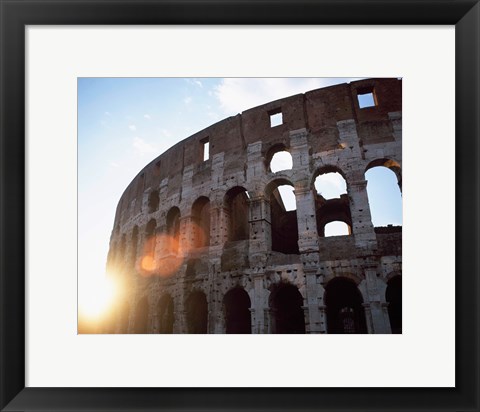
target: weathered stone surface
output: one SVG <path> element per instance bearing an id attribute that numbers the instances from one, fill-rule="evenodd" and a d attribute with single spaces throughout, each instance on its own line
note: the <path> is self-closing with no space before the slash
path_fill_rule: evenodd
<path id="1" fill-rule="evenodd" d="M 146 166 L 127 187 L 118 204 L 108 257 L 108 266 L 123 288 L 123 297 L 115 309 L 115 321 L 105 330 L 126 333 L 381 333 L 401 332 L 401 230 L 393 227 L 373 228 L 366 188 L 365 172 L 371 167 L 382 166 L 391 168 L 396 174 L 401 189 L 402 81 L 397 79 L 367 79 L 316 90 L 271 102 L 218 122 L 175 145 Z M 314 182 L 317 175 L 337 171 L 347 180 L 347 195 L 328 202 L 315 192 Z M 282 150 L 292 153 L 293 169 L 272 173 L 269 163 L 273 155 Z M 276 188 L 284 183 L 294 187 L 297 209 L 287 213 Z M 324 224 L 339 219 L 351 227 L 351 235 L 324 238 Z M 375 106 L 360 109 L 357 94 L 374 94 Z M 270 115 L 282 112 L 283 124 L 271 128 Z M 210 158 L 203 161 L 204 144 L 208 141 Z"/>

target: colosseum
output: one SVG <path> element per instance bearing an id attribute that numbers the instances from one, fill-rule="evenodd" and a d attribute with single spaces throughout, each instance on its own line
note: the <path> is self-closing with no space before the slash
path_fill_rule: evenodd
<path id="1" fill-rule="evenodd" d="M 107 327 L 108 333 L 249 333 L 258 334 L 281 333 L 368 333 L 385 334 L 402 332 L 402 226 L 373 227 L 365 176 L 366 170 L 381 166 L 394 171 L 401 191 L 402 135 L 402 80 L 395 78 L 378 78 L 357 81 L 319 89 L 273 101 L 220 121 L 176 144 L 141 170 L 125 190 L 117 207 L 106 268 L 122 286 L 122 298 L 117 302 Z M 326 199 L 314 188 L 315 178 L 329 173 L 339 173 L 346 182 L 346 192 L 339 197 Z M 270 162 L 278 152 L 289 152 L 293 166 L 288 170 L 272 171 Z M 287 209 L 277 188 L 285 185 L 293 187 L 296 207 L 292 210 Z M 348 226 L 348 235 L 325 236 L 325 225 L 336 220 Z M 371 98 L 371 104 L 361 107 L 361 96 Z"/>

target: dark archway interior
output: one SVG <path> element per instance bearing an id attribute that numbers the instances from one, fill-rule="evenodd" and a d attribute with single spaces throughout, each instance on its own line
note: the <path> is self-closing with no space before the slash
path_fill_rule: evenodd
<path id="1" fill-rule="evenodd" d="M 298 229 L 297 214 L 296 210 L 286 211 L 285 206 L 282 200 L 278 189 L 274 189 L 270 197 L 271 223 L 272 250 L 286 254 L 299 254 L 298 239 Z"/>
<path id="2" fill-rule="evenodd" d="M 164 334 L 173 334 L 174 313 L 173 300 L 170 295 L 167 294 L 162 297 L 159 302 L 158 307 L 158 311 L 159 333 Z"/>
<path id="3" fill-rule="evenodd" d="M 402 277 L 399 275 L 390 279 L 387 285 L 386 294 L 386 300 L 389 304 L 388 306 L 388 310 L 392 333 L 397 334 L 402 334 Z"/>
<path id="4" fill-rule="evenodd" d="M 210 245 L 210 204 L 209 199 L 205 197 L 202 197 L 196 200 L 192 208 L 192 217 L 194 225 L 194 247 L 204 247 Z"/>
<path id="5" fill-rule="evenodd" d="M 229 241 L 247 240 L 249 237 L 249 209 L 247 193 L 245 189 L 241 187 L 237 187 L 230 190 L 227 195 L 227 203 L 229 218 Z"/>
<path id="6" fill-rule="evenodd" d="M 187 324 L 189 333 L 194 334 L 207 334 L 208 316 L 208 307 L 206 297 L 203 292 L 193 292 L 189 297 L 186 303 L 187 319 Z"/>
<path id="7" fill-rule="evenodd" d="M 137 303 L 135 314 L 134 333 L 139 334 L 147 334 L 148 316 L 148 302 L 146 296 Z"/>
<path id="8" fill-rule="evenodd" d="M 154 191 L 149 194 L 148 205 L 149 213 L 152 213 L 158 210 L 159 206 L 159 194 L 157 190 Z"/>
<path id="9" fill-rule="evenodd" d="M 135 226 L 132 232 L 131 245 L 131 251 L 130 262 L 132 266 L 134 266 L 136 261 L 137 252 L 138 244 L 138 226 Z"/>
<path id="10" fill-rule="evenodd" d="M 273 325 L 272 332 L 280 334 L 301 334 L 305 333 L 305 323 L 303 307 L 303 297 L 295 286 L 287 284 L 283 284 L 276 287 L 270 298 L 270 303 L 274 320 Z"/>
<path id="11" fill-rule="evenodd" d="M 327 319 L 327 329 L 329 334 L 360 334 L 367 333 L 365 315 L 364 309 L 362 305 L 363 300 L 359 290 L 354 282 L 345 278 L 335 278 L 328 283 L 325 293 L 325 299 Z"/>
<path id="12" fill-rule="evenodd" d="M 251 318 L 250 311 L 251 301 L 246 291 L 240 288 L 234 288 L 227 293 L 224 298 L 224 304 L 226 327 L 226 334 L 251 334 Z"/>
<path id="13" fill-rule="evenodd" d="M 321 196 L 317 194 L 316 199 L 316 215 L 318 235 L 321 237 L 325 237 L 325 227 L 329 222 L 340 221 L 346 223 L 351 229 L 352 225 L 352 221 L 348 196 L 343 194 L 338 200 L 337 198 L 326 200 Z"/>

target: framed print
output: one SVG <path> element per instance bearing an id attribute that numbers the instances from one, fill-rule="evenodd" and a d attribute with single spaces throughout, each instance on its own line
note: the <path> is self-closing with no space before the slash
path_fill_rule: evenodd
<path id="1" fill-rule="evenodd" d="M 95 2 L 1 1 L 1 294 L 1 410 L 268 410 L 451 410 L 478 411 L 478 347 L 479 27 L 480 7 L 477 1 L 442 2 L 274 2 L 270 3 L 127 1 Z M 158 258 L 174 260 L 189 242 L 195 243 L 194 258 L 181 264 L 182 290 L 154 277 L 157 301 L 137 299 L 139 283 L 131 286 L 134 311 L 92 330 L 77 321 L 85 272 L 97 270 L 85 265 L 85 244 L 96 245 L 94 236 L 84 243 L 86 209 L 92 228 L 108 218 L 111 237 L 101 244 L 105 261 L 110 241 L 109 266 L 127 263 L 146 278 L 159 274 Z M 367 165 L 390 167 L 402 192 L 405 230 L 366 227 L 362 193 L 368 183 L 354 168 L 343 174 L 348 186 L 333 200 L 319 193 L 313 199 L 290 172 L 275 176 L 273 165 L 275 154 L 290 151 L 294 164 L 317 170 L 329 155 L 328 167 L 314 176 L 343 171 L 343 157 L 352 152 Z M 130 150 L 139 157 L 132 188 L 116 194 L 117 215 L 93 220 L 103 201 L 100 195 L 84 198 L 85 169 L 91 185 L 104 179 L 97 164 L 109 165 L 110 187 L 125 167 L 113 154 Z M 165 117 L 180 116 L 186 143 L 180 143 L 180 164 L 160 154 L 167 149 L 147 141 L 147 123 L 152 125 L 160 112 Z M 332 240 L 315 262 L 307 234 L 321 243 L 330 220 L 342 221 L 353 233 L 358 271 L 342 257 L 341 245 Z M 274 227 L 271 250 L 258 249 L 258 271 L 244 274 L 241 259 L 231 258 L 250 230 L 268 234 Z M 214 169 L 228 157 L 229 175 L 224 204 L 201 179 L 215 180 Z M 212 103 L 222 91 L 238 104 L 247 89 L 263 96 L 218 115 Z M 281 193 L 274 192 L 280 183 L 294 185 L 298 212 L 294 220 Z M 277 234 L 293 222 L 301 222 L 300 213 L 307 218 L 299 240 Z M 199 250 L 206 247 L 221 251 L 207 266 L 220 268 L 206 270 Z M 235 154 L 235 136 L 244 141 L 246 165 L 239 173 L 235 165 L 244 153 Z M 236 211 L 258 202 L 258 209 L 245 222 Z M 152 248 L 147 240 L 133 260 L 132 243 L 137 238 L 156 240 Z M 333 202 L 337 209 L 344 198 L 344 214 L 322 216 Z M 150 92 L 149 108 L 133 90 L 141 88 Z M 276 270 L 261 261 L 281 253 Z M 181 109 L 174 113 L 172 95 L 180 90 Z M 166 136 L 172 131 L 157 122 L 154 134 Z M 254 190 L 260 181 L 269 189 L 267 199 Z M 158 192 L 138 183 L 143 179 L 154 179 Z M 270 136 L 284 129 L 281 141 L 269 142 Z M 202 117 L 190 131 L 184 120 Z M 319 78 L 348 78 L 329 85 Z M 221 277 L 229 286 L 215 295 Z M 312 87 L 303 89 L 288 88 L 299 81 Z M 303 273 L 302 266 L 326 266 Z M 402 287 L 393 284 L 405 270 Z M 301 259 L 296 274 L 290 260 Z M 201 237 L 202 228 L 210 232 L 210 240 Z M 404 158 L 404 163 L 392 163 L 394 155 Z M 270 176 L 254 174 L 266 167 Z M 149 316 L 148 304 L 159 310 Z M 273 227 L 279 215 L 284 223 Z"/>

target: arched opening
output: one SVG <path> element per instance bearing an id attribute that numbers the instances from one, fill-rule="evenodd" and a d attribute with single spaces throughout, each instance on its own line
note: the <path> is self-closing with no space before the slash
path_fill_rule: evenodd
<path id="1" fill-rule="evenodd" d="M 160 334 L 173 334 L 174 312 L 173 299 L 169 294 L 165 294 L 160 298 L 158 305 L 158 325 Z"/>
<path id="2" fill-rule="evenodd" d="M 347 195 L 342 195 L 341 199 L 333 199 L 325 200 L 317 195 L 316 202 L 316 212 L 317 230 L 320 237 L 347 235 L 351 235 L 352 220 L 350 210 L 349 200 Z M 333 222 L 336 224 L 327 231 L 327 226 Z M 344 226 L 339 226 L 342 222 Z"/>
<path id="3" fill-rule="evenodd" d="M 247 240 L 249 237 L 249 208 L 247 191 L 242 187 L 234 187 L 227 192 L 226 197 L 226 204 L 228 216 L 228 238 L 230 241 Z"/>
<path id="4" fill-rule="evenodd" d="M 317 226 L 318 235 L 322 237 L 348 235 L 352 234 L 352 222 L 349 199 L 347 193 L 347 184 L 342 172 L 338 168 L 331 166 L 327 166 L 318 171 L 318 174 L 314 181 L 315 191 L 316 189 L 315 203 Z"/>
<path id="5" fill-rule="evenodd" d="M 210 202 L 208 198 L 204 197 L 201 197 L 195 201 L 192 207 L 192 221 L 193 225 L 192 229 L 193 239 L 193 246 L 197 248 L 208 246 L 210 245 Z"/>
<path id="6" fill-rule="evenodd" d="M 397 275 L 392 278 L 388 281 L 387 286 L 385 298 L 388 303 L 388 311 L 392 333 L 397 334 L 402 334 L 402 279 L 401 275 Z"/>
<path id="7" fill-rule="evenodd" d="M 272 333 L 285 334 L 300 334 L 305 333 L 305 321 L 303 307 L 303 298 L 297 287 L 289 284 L 280 284 L 274 288 L 270 296 L 269 303 L 272 313 Z"/>
<path id="8" fill-rule="evenodd" d="M 154 190 L 149 194 L 148 203 L 148 209 L 149 213 L 152 213 L 158 210 L 159 206 L 159 194 L 158 190 Z"/>
<path id="9" fill-rule="evenodd" d="M 156 238 L 155 234 L 156 228 L 156 221 L 155 219 L 151 219 L 146 225 L 145 234 L 146 241 L 145 246 L 145 255 L 153 259 L 154 259 L 155 254 Z"/>
<path id="10" fill-rule="evenodd" d="M 186 304 L 186 312 L 188 333 L 195 334 L 206 334 L 208 331 L 208 306 L 206 297 L 204 293 L 199 291 L 191 293 L 187 299 Z"/>
<path id="11" fill-rule="evenodd" d="M 251 319 L 250 310 L 251 302 L 247 292 L 238 286 L 237 288 L 231 289 L 223 298 L 225 318 L 226 328 L 226 334 L 251 334 Z"/>
<path id="12" fill-rule="evenodd" d="M 292 157 L 290 153 L 286 151 L 278 151 L 273 155 L 269 165 L 270 171 L 274 173 L 285 170 L 291 170 L 293 166 L 293 161 Z"/>
<path id="13" fill-rule="evenodd" d="M 143 297 L 137 304 L 135 313 L 134 332 L 136 334 L 146 334 L 148 327 L 148 314 L 149 314 L 147 297 Z"/>
<path id="14" fill-rule="evenodd" d="M 372 222 L 375 227 L 389 227 L 398 228 L 402 226 L 402 207 L 401 184 L 401 169 L 397 163 L 390 160 L 382 160 L 371 162 L 367 168 L 365 175 L 367 182 L 367 192 Z"/>
<path id="15" fill-rule="evenodd" d="M 351 279 L 339 277 L 331 280 L 327 285 L 325 291 L 325 300 L 327 320 L 327 331 L 331 334 L 360 334 L 367 333 L 365 315 L 362 296 L 356 284 Z"/>
<path id="16" fill-rule="evenodd" d="M 138 226 L 134 226 L 132 233 L 131 240 L 131 248 L 130 263 L 133 268 L 135 265 L 137 255 L 138 241 Z"/>
<path id="17" fill-rule="evenodd" d="M 334 167 L 325 167 L 320 170 L 317 176 L 314 181 L 314 185 L 317 192 L 317 195 L 322 197 L 325 199 L 340 198 L 343 194 L 347 194 L 347 184 L 345 179 L 338 169 Z"/>
<path id="18" fill-rule="evenodd" d="M 334 221 L 327 223 L 324 227 L 324 235 L 325 237 L 336 236 L 343 236 L 350 235 L 351 233 L 351 226 L 344 222 L 340 221 Z"/>
<path id="19" fill-rule="evenodd" d="M 127 300 L 122 306 L 119 313 L 120 317 L 119 322 L 119 332 L 120 334 L 124 334 L 128 333 L 129 320 L 130 310 L 130 306 Z"/>
<path id="20" fill-rule="evenodd" d="M 280 180 L 271 183 L 265 192 L 269 193 L 271 231 L 272 243 L 272 250 L 286 254 L 299 254 L 298 239 L 298 227 L 296 207 L 296 201 L 292 184 L 286 181 Z"/>
<path id="21" fill-rule="evenodd" d="M 166 220 L 166 224 L 169 246 L 168 244 L 169 252 L 176 254 L 178 253 L 179 247 L 180 223 L 180 210 L 176 207 L 172 207 L 167 214 Z"/>

